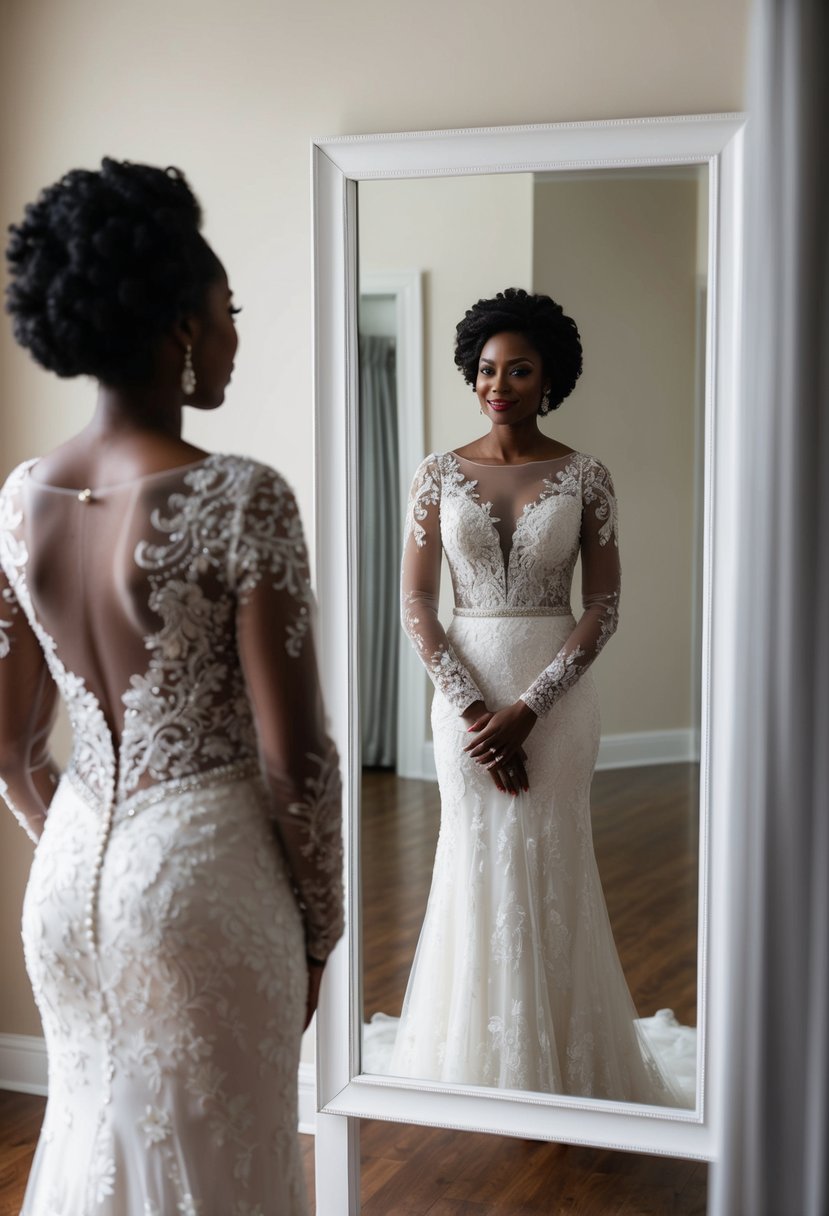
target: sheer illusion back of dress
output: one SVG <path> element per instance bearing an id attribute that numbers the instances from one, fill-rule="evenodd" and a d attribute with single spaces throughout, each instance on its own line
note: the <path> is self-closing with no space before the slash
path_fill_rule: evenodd
<path id="1" fill-rule="evenodd" d="M 305 953 L 324 961 L 342 929 L 338 764 L 326 731 L 310 628 L 312 603 L 301 523 L 291 491 L 276 472 L 252 460 L 218 455 L 94 491 L 41 484 L 34 461 L 15 469 L 0 495 L 0 657 L 4 680 L 32 710 L 22 719 L 9 695 L 0 699 L 0 736 L 21 758 L 2 793 L 35 839 L 41 834 L 24 907 L 24 943 L 50 1055 L 50 1103 L 24 1212 L 127 1214 L 224 1211 L 229 1214 L 304 1211 L 296 1152 L 296 1064 L 305 991 Z M 74 734 L 74 752 L 61 783 L 46 746 L 58 690 L 67 704 Z"/>

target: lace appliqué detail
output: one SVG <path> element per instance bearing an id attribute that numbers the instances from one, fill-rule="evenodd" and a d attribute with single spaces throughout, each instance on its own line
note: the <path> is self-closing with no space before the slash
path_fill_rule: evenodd
<path id="1" fill-rule="evenodd" d="M 517 901 L 515 890 L 511 890 L 504 905 L 498 911 L 491 943 L 491 956 L 494 963 L 506 967 L 517 973 L 520 967 L 523 952 L 527 915 L 525 910 Z M 508 867 L 503 872 L 508 873 Z"/>
<path id="2" fill-rule="evenodd" d="M 446 455 L 426 457 L 416 472 L 411 492 L 404 536 L 404 588 L 401 601 L 401 614 L 403 627 L 421 658 L 436 689 L 460 712 L 481 697 L 480 690 L 453 650 L 436 618 L 436 611 L 425 603 L 423 595 L 416 590 L 405 590 L 406 549 L 411 537 L 418 549 L 425 549 L 428 539 L 425 525 L 429 519 L 429 507 L 440 507 L 444 498 L 454 494 L 475 501 L 475 483 L 466 481 L 453 458 Z M 432 544 L 440 544 L 440 517 L 433 528 Z M 483 514 L 489 514 L 490 503 L 477 509 Z"/>
<path id="3" fill-rule="evenodd" d="M 10 586 L 3 589 L 0 599 L 6 604 L 9 615 L 8 619 L 0 618 L 0 659 L 5 658 L 11 651 L 11 630 L 13 626 L 13 618 L 19 610 L 17 606 L 12 588 Z"/>
<path id="4" fill-rule="evenodd" d="M 555 475 L 561 492 L 571 494 L 586 505 L 593 505 L 596 518 L 602 522 L 599 532 L 599 544 L 604 545 L 611 540 L 618 547 L 618 518 L 617 503 L 611 477 L 606 467 L 597 461 L 581 456 L 578 460 L 568 463 L 565 469 Z M 553 483 L 547 482 L 552 489 Z"/>
<path id="5" fill-rule="evenodd" d="M 416 473 L 405 521 L 403 548 L 412 535 L 419 548 L 426 544 L 426 533 L 422 523 L 428 516 L 428 506 L 436 506 L 440 501 L 440 481 L 438 471 L 431 457 L 423 461 Z"/>
<path id="6" fill-rule="evenodd" d="M 402 621 L 403 627 L 410 639 L 414 648 L 421 653 L 425 651 L 425 641 L 418 627 L 421 622 L 416 610 L 415 606 L 419 598 L 416 592 L 405 592 L 402 598 Z"/>
<path id="7" fill-rule="evenodd" d="M 585 598 L 585 607 L 596 608 L 599 614 L 599 632 L 595 650 L 595 654 L 597 655 L 617 629 L 619 617 L 619 592 Z"/>
<path id="8" fill-rule="evenodd" d="M 473 612 L 508 607 L 517 614 L 547 608 L 568 612 L 572 576 L 586 526 L 599 550 L 611 541 L 617 547 L 618 526 L 615 499 L 609 472 L 597 460 L 576 452 L 553 477 L 543 478 L 536 498 L 524 506 L 516 521 L 506 567 L 491 502 L 480 502 L 477 480 L 466 477 L 457 458 L 452 453 L 427 457 L 418 470 L 413 485 L 406 537 L 413 536 L 418 549 L 424 549 L 430 536 L 438 539 L 429 509 L 437 507 L 441 543 L 450 565 L 457 608 Z M 437 689 L 460 711 L 482 696 L 461 656 L 455 652 L 438 620 L 434 565 L 414 568 L 404 546 L 402 621 Z M 586 598 L 580 631 L 527 690 L 522 698 L 540 717 L 578 680 L 614 631 L 618 617 L 618 589 L 603 595 L 609 602 L 601 609 L 598 597 Z"/>
<path id="9" fill-rule="evenodd" d="M 451 647 L 448 644 L 439 648 L 429 659 L 428 669 L 436 688 L 444 695 L 449 702 L 461 712 L 476 701 L 482 699 L 481 694 L 465 667 L 458 659 Z"/>
<path id="10" fill-rule="evenodd" d="M 413 607 L 418 598 L 416 592 L 404 594 L 402 615 L 403 625 L 415 648 L 424 659 L 428 673 L 435 686 L 455 708 L 461 712 L 476 700 L 482 699 L 479 689 L 448 643 L 440 646 L 431 656 L 424 657 L 426 642 L 419 628 L 420 619 Z"/>
<path id="11" fill-rule="evenodd" d="M 131 687 L 122 697 L 126 712 L 121 744 L 122 763 L 121 792 L 125 795 L 135 790 L 145 772 L 156 781 L 189 775 L 200 765 L 220 765 L 252 752 L 253 725 L 249 705 L 239 678 L 220 658 L 233 604 L 228 595 L 211 602 L 198 584 L 172 580 L 155 586 L 147 603 L 163 622 L 161 630 L 146 639 L 147 648 L 153 652 L 146 675 L 131 677 Z"/>
<path id="12" fill-rule="evenodd" d="M 226 641 L 235 599 L 228 584 L 228 550 L 234 534 L 234 515 L 256 465 L 235 459 L 214 457 L 184 476 L 188 491 L 171 494 L 165 511 L 155 510 L 151 518 L 154 529 L 168 538 L 166 543 L 141 541 L 134 552 L 136 565 L 147 572 L 150 586 L 148 605 L 161 621 L 161 627 L 144 641 L 152 656 L 146 674 L 133 676 L 122 698 L 126 710 L 121 741 L 120 792 L 124 797 L 135 790 L 145 774 L 156 781 L 185 776 L 193 772 L 256 753 L 255 733 L 241 674 Z"/>
<path id="13" fill-rule="evenodd" d="M 306 549 L 301 520 L 294 495 L 281 479 L 272 475 L 257 480 L 250 494 L 245 511 L 245 525 L 236 545 L 237 591 L 242 603 L 267 574 L 274 590 L 286 592 L 296 604 L 296 614 L 286 628 L 286 651 L 293 657 L 298 657 L 310 629 L 313 601 Z"/>
<path id="14" fill-rule="evenodd" d="M 312 770 L 305 779 L 302 796 L 288 804 L 285 821 L 276 814 L 277 827 L 299 834 L 299 853 L 304 857 L 316 859 L 317 878 L 305 880 L 298 897 L 307 927 L 306 949 L 312 957 L 322 959 L 328 956 L 343 930 L 342 889 L 343 846 L 340 821 L 341 783 L 337 751 L 330 740 L 328 750 L 322 757 L 309 753 L 305 758 Z"/>
<path id="15" fill-rule="evenodd" d="M 524 694 L 520 697 L 538 717 L 544 716 L 572 685 L 576 683 L 581 673 L 579 661 L 585 656 L 581 648 L 577 647 L 568 653 L 560 652 L 552 662 Z"/>
<path id="16" fill-rule="evenodd" d="M 443 488 L 440 516 L 440 538 L 451 569 L 456 606 L 489 607 L 504 605 L 507 598 L 506 573 L 496 525 L 501 521 L 492 514 L 492 503 L 481 499 L 477 491 L 478 481 L 465 477 L 456 458 L 449 453 L 438 458 Z"/>
<path id="17" fill-rule="evenodd" d="M 589 472 L 584 481 L 583 488 L 583 502 L 588 505 L 597 504 L 594 509 L 596 518 L 604 522 L 598 532 L 601 546 L 612 540 L 614 546 L 618 547 L 618 517 L 617 502 L 610 477 L 606 468 L 596 462 L 592 462 L 589 467 Z"/>
<path id="18" fill-rule="evenodd" d="M 560 482 L 544 478 L 539 496 L 525 506 L 516 524 L 509 558 L 508 601 L 511 605 L 529 607 L 535 605 L 552 607 L 562 611 L 570 612 L 570 593 L 574 568 L 578 553 L 578 543 L 561 546 L 551 542 L 551 534 L 567 535 L 567 520 L 555 518 L 569 509 L 573 519 L 580 510 L 578 492 L 577 460 L 569 463 L 558 475 Z"/>
<path id="19" fill-rule="evenodd" d="M 546 714 L 577 681 L 598 655 L 618 626 L 619 586 L 613 590 L 584 596 L 584 621 L 591 617 L 593 624 L 589 645 L 567 644 L 520 698 L 539 716 Z M 569 463 L 556 475 L 559 491 L 553 481 L 546 482 L 549 493 L 562 492 L 579 496 L 585 514 L 590 508 L 595 522 L 599 524 L 595 534 L 600 548 L 611 542 L 618 549 L 618 512 L 610 473 L 600 462 L 583 458 Z"/>
<path id="20" fill-rule="evenodd" d="M 148 604 L 161 620 L 161 628 L 145 640 L 152 655 L 147 673 L 134 677 L 123 699 L 126 711 L 122 743 L 122 793 L 134 791 L 145 773 L 155 780 L 184 776 L 200 767 L 219 765 L 256 753 L 255 729 L 237 658 L 227 652 L 226 642 L 236 594 L 242 603 L 267 576 L 275 590 L 287 592 L 297 609 L 286 627 L 285 645 L 289 656 L 298 657 L 310 627 L 312 598 L 301 522 L 293 494 L 278 474 L 251 461 L 216 456 L 184 476 L 189 491 L 170 495 L 166 510 L 153 512 L 152 523 L 167 539 L 166 543 L 140 543 L 135 553 L 136 565 L 148 572 L 152 589 Z"/>
<path id="21" fill-rule="evenodd" d="M 22 812 L 15 804 L 8 786 L 4 779 L 0 776 L 0 798 L 4 801 L 21 828 L 25 831 L 33 843 L 37 844 L 38 840 L 38 836 L 33 829 L 31 823 Z"/>
<path id="22" fill-rule="evenodd" d="M 488 1065 L 485 1070 L 492 1078 L 491 1084 L 508 1084 L 512 1087 L 524 1089 L 529 1088 L 527 1068 L 528 1021 L 521 1001 L 516 999 L 512 1003 L 510 1017 L 496 1015 L 490 1018 L 488 1025 L 490 1040 Z M 509 1081 L 501 1081 L 499 1077 L 506 1077 Z"/>

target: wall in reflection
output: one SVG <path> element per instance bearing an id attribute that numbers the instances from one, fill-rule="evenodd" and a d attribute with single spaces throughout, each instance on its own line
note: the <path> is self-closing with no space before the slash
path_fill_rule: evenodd
<path id="1" fill-rule="evenodd" d="M 418 270 L 423 284 L 424 388 L 421 401 L 401 402 L 401 409 L 423 410 L 423 448 L 401 461 L 399 490 L 405 493 L 416 463 L 425 452 L 451 450 L 488 429 L 452 358 L 455 325 L 473 301 L 511 285 L 548 293 L 577 320 L 584 347 L 584 372 L 572 397 L 541 423 L 548 435 L 606 462 L 614 476 L 620 506 L 622 577 L 621 628 L 592 670 L 599 689 L 603 725 L 595 825 L 602 878 L 626 974 L 642 1016 L 673 1003 L 683 1022 L 695 1023 L 696 943 L 698 693 L 704 343 L 707 252 L 707 169 L 674 168 L 362 183 L 359 188 L 360 273 L 367 278 L 382 271 Z M 398 1015 L 426 901 L 438 822 L 437 788 L 430 783 L 428 708 L 432 688 L 422 670 L 415 671 L 422 688 L 422 762 L 402 772 L 367 770 L 363 786 L 365 1015 Z M 378 678 L 374 622 L 364 630 L 361 704 L 375 703 Z M 396 571 L 387 559 L 384 589 L 372 574 L 362 597 L 386 596 L 397 616 Z M 364 335 L 392 330 L 364 300 L 361 325 Z M 364 546 L 371 543 L 377 499 L 363 502 Z M 451 620 L 452 591 L 444 568 L 440 616 Z M 401 663 L 417 662 L 400 634 Z M 648 930 L 655 915 L 664 930 L 661 944 Z M 579 570 L 574 579 L 574 605 L 578 611 Z M 384 643 L 382 667 L 392 663 Z"/>
<path id="2" fill-rule="evenodd" d="M 512 284 L 551 294 L 577 320 L 584 345 L 584 371 L 573 396 L 541 424 L 546 432 L 607 462 L 613 474 L 620 504 L 623 592 L 621 633 L 596 666 L 605 736 L 658 731 L 694 732 L 697 727 L 699 491 L 701 467 L 698 454 L 702 391 L 698 372 L 705 346 L 698 315 L 707 270 L 707 168 L 685 168 L 534 176 L 530 174 L 364 183 L 360 186 L 360 272 L 417 268 L 423 275 L 425 354 L 425 452 L 451 450 L 483 431 L 474 396 L 452 362 L 454 327 L 472 301 Z M 451 589 L 444 575 L 441 613 L 451 611 Z M 414 469 L 400 469 L 406 485 Z"/>

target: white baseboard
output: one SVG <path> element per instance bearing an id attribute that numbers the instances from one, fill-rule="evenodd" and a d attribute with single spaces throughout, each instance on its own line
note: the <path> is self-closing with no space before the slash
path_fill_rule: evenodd
<path id="1" fill-rule="evenodd" d="M 48 1084 L 48 1072 L 46 1046 L 42 1037 L 13 1034 L 0 1034 L 0 1089 L 37 1095 L 46 1096 Z"/>
<path id="2" fill-rule="evenodd" d="M 605 735 L 601 738 L 596 769 L 601 770 L 695 761 L 699 761 L 699 735 L 697 730 L 689 728 L 675 730 L 638 732 Z M 405 775 L 429 781 L 437 781 L 432 741 L 423 744 L 420 772 Z"/>
<path id="3" fill-rule="evenodd" d="M 316 1092 L 316 1063 L 307 1061 L 299 1063 L 298 1076 L 298 1089 L 299 1109 L 298 1128 L 300 1133 L 314 1135 L 316 1130 L 316 1115 L 317 1111 Z"/>
<path id="4" fill-rule="evenodd" d="M 47 1096 L 48 1082 L 47 1055 L 43 1037 L 9 1034 L 0 1034 L 0 1089 L 42 1096 Z M 316 1129 L 316 1070 L 314 1062 L 301 1062 L 298 1071 L 298 1085 L 299 1113 L 298 1128 L 301 1133 L 314 1134 Z"/>
<path id="5" fill-rule="evenodd" d="M 596 768 L 602 770 L 631 767 L 641 767 L 663 764 L 697 762 L 700 754 L 699 732 L 691 728 L 670 730 L 616 734 L 602 736 Z"/>

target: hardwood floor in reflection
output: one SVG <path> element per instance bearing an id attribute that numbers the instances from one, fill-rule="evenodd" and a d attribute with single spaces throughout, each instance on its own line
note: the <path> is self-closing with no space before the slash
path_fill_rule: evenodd
<path id="1" fill-rule="evenodd" d="M 670 1006 L 683 1024 L 696 1025 L 696 950 L 698 866 L 698 780 L 696 764 L 670 765 L 600 771 L 593 777 L 592 802 L 594 844 L 613 931 L 628 984 L 641 1017 Z M 403 779 L 387 771 L 367 770 L 363 773 L 362 800 L 364 1006 L 367 1018 L 377 1011 L 398 1015 L 427 902 L 439 822 L 439 797 L 436 783 Z"/>

